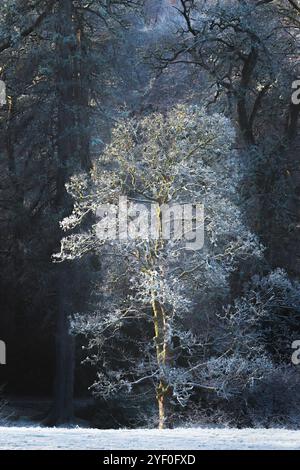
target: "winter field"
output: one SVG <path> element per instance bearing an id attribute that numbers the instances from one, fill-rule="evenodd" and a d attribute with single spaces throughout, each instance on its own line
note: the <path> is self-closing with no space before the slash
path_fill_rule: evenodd
<path id="1" fill-rule="evenodd" d="M 24 427 L 0 427 L 0 450 L 108 450 L 231 450 L 300 450 L 300 431 L 296 431 L 280 429 L 228 429 L 196 428 L 168 430 L 161 431 L 157 430 L 105 430 L 76 428 L 72 429 L 56 428 Z"/>

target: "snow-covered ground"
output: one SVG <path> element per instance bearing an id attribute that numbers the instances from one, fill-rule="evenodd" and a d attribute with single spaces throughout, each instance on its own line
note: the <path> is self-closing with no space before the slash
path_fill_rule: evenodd
<path id="1" fill-rule="evenodd" d="M 162 431 L 156 430 L 103 430 L 76 428 L 72 429 L 29 427 L 0 427 L 0 449 L 23 449 L 32 450 L 49 449 L 53 450 L 57 449 L 76 450 L 83 449 L 90 450 L 186 450 L 207 449 L 211 450 L 220 449 L 231 449 L 235 450 L 244 449 L 271 449 L 286 450 L 295 449 L 300 450 L 300 431 L 295 431 L 279 429 L 242 429 L 197 428 L 166 430 Z"/>

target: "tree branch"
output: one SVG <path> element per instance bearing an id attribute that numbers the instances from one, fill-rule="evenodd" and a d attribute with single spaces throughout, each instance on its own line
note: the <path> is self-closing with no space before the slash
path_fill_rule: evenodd
<path id="1" fill-rule="evenodd" d="M 39 15 L 33 23 L 33 24 L 26 28 L 20 33 L 20 38 L 24 38 L 28 36 L 37 28 L 38 28 L 45 18 L 47 17 L 55 3 L 58 1 L 56 0 L 51 0 L 44 11 L 44 12 Z M 5 40 L 1 45 L 0 43 L 0 53 L 9 48 L 13 45 L 13 41 L 11 36 Z"/>

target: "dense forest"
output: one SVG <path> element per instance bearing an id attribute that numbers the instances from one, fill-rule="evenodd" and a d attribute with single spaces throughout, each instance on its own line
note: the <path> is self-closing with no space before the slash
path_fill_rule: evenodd
<path id="1" fill-rule="evenodd" d="M 285 425 L 292 428 L 300 426 L 300 362 L 296 349 L 300 344 L 300 189 L 299 82 L 300 2 L 296 0 L 9 0 L 0 4 L 0 79 L 6 86 L 6 97 L 0 108 L 0 238 L 0 292 L 1 296 L 0 339 L 6 346 L 6 364 L 0 366 L 1 412 L 4 420 L 31 419 L 49 426 L 79 422 L 99 428 L 173 426 L 201 423 L 225 424 L 241 427 Z M 190 209 L 190 228 L 203 223 L 202 244 L 196 249 L 186 249 L 186 240 L 173 236 L 175 217 L 167 239 L 163 232 L 161 207 L 168 205 Z M 135 203 L 129 218 L 136 221 L 127 237 L 104 237 L 115 219 L 106 213 L 122 201 Z M 158 228 L 152 239 L 137 229 L 144 211 L 153 204 Z M 98 233 L 105 222 L 106 232 Z"/>

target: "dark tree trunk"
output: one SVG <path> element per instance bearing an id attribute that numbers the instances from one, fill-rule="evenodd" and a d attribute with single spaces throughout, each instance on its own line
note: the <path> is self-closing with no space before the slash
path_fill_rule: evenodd
<path id="1" fill-rule="evenodd" d="M 77 104 L 77 115 L 76 119 L 77 127 L 77 142 L 78 160 L 80 163 L 82 170 L 87 171 L 91 170 L 90 145 L 90 127 L 89 102 L 90 78 L 89 73 L 91 73 L 88 57 L 88 48 L 83 26 L 81 21 L 78 22 L 76 36 L 76 50 L 75 73 L 76 78 L 75 87 L 75 97 Z"/>
<path id="2" fill-rule="evenodd" d="M 81 169 L 87 172 L 91 167 L 89 141 L 89 112 L 88 107 L 89 93 L 87 72 L 87 54 L 82 25 L 78 23 L 78 17 L 73 13 L 73 0 L 66 0 L 59 2 L 57 18 L 58 18 L 57 61 L 58 120 L 57 127 L 57 158 L 58 162 L 56 186 L 56 209 L 61 218 L 71 212 L 71 204 L 65 189 L 65 185 L 70 175 L 70 168 Z M 69 317 L 74 311 L 74 293 L 78 279 L 78 267 L 76 263 L 68 264 L 57 265 L 57 293 L 56 352 L 54 399 L 52 410 L 46 420 L 47 424 L 54 425 L 68 423 L 74 419 L 73 400 L 75 341 L 69 330 Z"/>
<path id="3" fill-rule="evenodd" d="M 65 187 L 69 175 L 68 164 L 70 160 L 76 156 L 76 142 L 74 134 L 75 126 L 74 69 L 74 50 L 76 43 L 76 36 L 74 30 L 72 12 L 73 7 L 72 0 L 59 1 L 57 16 L 57 43 L 56 52 L 57 56 L 56 67 L 57 92 L 58 100 L 57 145 L 57 157 L 58 163 L 56 181 L 56 195 L 55 206 L 60 218 L 71 211 L 70 202 Z M 73 407 L 74 367 L 74 339 L 69 332 L 69 317 L 72 312 L 71 305 L 72 293 L 68 287 L 73 275 L 72 272 L 73 266 L 57 265 L 56 277 L 57 281 L 57 310 L 55 344 L 56 357 L 55 366 L 54 397 L 53 405 L 49 415 L 45 421 L 49 426 L 71 422 L 74 418 Z"/>
<path id="4" fill-rule="evenodd" d="M 290 105 L 288 119 L 286 132 L 289 142 L 293 141 L 297 136 L 298 132 L 298 125 L 300 110 L 300 105 L 298 104 L 296 105 L 292 103 L 290 103 Z"/>
<path id="5" fill-rule="evenodd" d="M 69 300 L 72 295 L 69 288 L 70 279 L 73 275 L 73 266 L 59 266 L 57 276 L 58 292 L 57 290 L 58 303 L 56 325 L 55 350 L 56 355 L 54 393 L 54 399 L 51 411 L 45 422 L 48 425 L 53 425 L 67 424 L 73 421 L 74 417 L 73 401 L 74 379 L 74 338 L 69 332 L 69 316 L 72 312 L 70 306 Z"/>
<path id="6" fill-rule="evenodd" d="M 244 139 L 247 144 L 254 144 L 255 142 L 252 125 L 253 124 L 248 112 L 246 103 L 247 99 L 247 95 L 248 89 L 252 76 L 255 67 L 257 63 L 258 55 L 257 50 L 253 47 L 248 56 L 244 60 L 244 65 L 242 71 L 242 75 L 238 97 L 237 104 L 237 110 L 239 126 Z"/>

